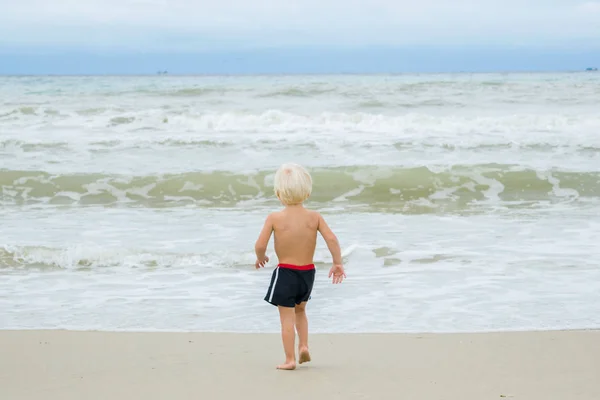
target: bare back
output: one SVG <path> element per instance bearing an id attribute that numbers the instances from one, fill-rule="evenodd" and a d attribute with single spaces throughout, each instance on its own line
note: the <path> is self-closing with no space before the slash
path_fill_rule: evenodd
<path id="1" fill-rule="evenodd" d="M 283 210 L 272 214 L 273 220 L 274 244 L 275 250 L 279 263 L 285 264 L 302 265 L 312 264 L 315 250 L 320 217 L 318 213 L 307 209 L 301 206 L 296 206 L 292 207 L 287 207 Z"/>

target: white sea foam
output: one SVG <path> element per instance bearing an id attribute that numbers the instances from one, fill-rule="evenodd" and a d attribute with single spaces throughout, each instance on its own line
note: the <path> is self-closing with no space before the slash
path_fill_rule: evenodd
<path id="1" fill-rule="evenodd" d="M 597 113 L 573 115 L 542 109 L 536 114 L 506 114 L 484 117 L 465 115 L 444 115 L 413 113 L 398 115 L 384 115 L 361 112 L 305 114 L 272 110 L 256 113 L 232 112 L 188 111 L 164 124 L 165 114 L 148 113 L 142 103 L 134 113 L 141 113 L 130 123 L 115 126 L 108 122 L 116 117 L 111 115 L 88 118 L 66 115 L 59 120 L 47 120 L 28 115 L 16 121 L 1 119 L 0 154 L 5 168 L 20 169 L 25 166 L 51 172 L 109 171 L 113 172 L 136 171 L 154 172 L 158 171 L 181 172 L 193 169 L 229 169 L 240 170 L 267 166 L 273 167 L 289 158 L 315 166 L 362 165 L 376 163 L 384 165 L 420 165 L 424 162 L 451 165 L 471 160 L 475 163 L 492 162 L 503 163 L 508 158 L 525 165 L 540 167 L 558 166 L 593 170 L 600 152 L 600 117 Z"/>

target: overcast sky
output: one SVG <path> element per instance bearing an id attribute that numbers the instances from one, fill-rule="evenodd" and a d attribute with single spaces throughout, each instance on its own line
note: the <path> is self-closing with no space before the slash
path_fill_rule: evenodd
<path id="1" fill-rule="evenodd" d="M 232 54 L 243 50 L 304 48 L 361 49 L 384 47 L 397 49 L 418 47 L 439 49 L 495 47 L 500 48 L 525 48 L 556 54 L 568 49 L 589 55 L 591 62 L 600 49 L 600 1 L 553 0 L 279 0 L 110 0 L 0 0 L 0 53 L 6 62 L 7 54 L 28 53 L 37 57 L 54 53 L 82 51 L 87 53 L 110 55 L 142 53 L 181 54 L 216 52 Z"/>

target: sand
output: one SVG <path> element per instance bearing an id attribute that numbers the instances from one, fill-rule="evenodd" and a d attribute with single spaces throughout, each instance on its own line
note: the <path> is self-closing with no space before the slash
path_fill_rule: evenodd
<path id="1" fill-rule="evenodd" d="M 60 331 L 0 331 L 0 400 L 41 400 L 94 399 L 113 400 L 154 399 L 193 400 L 214 399 L 309 399 L 313 400 L 350 399 L 420 399 L 479 400 L 494 399 L 553 400 L 600 399 L 600 331 L 531 332 L 468 334 L 365 334 L 315 335 L 311 337 L 312 363 L 300 365 L 296 371 L 279 371 L 274 368 L 283 358 L 279 336 L 267 334 L 181 333 L 116 333 Z"/>

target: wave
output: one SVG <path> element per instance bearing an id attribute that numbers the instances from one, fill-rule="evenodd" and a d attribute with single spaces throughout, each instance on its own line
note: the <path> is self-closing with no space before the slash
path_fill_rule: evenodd
<path id="1" fill-rule="evenodd" d="M 312 97 L 327 94 L 339 93 L 339 91 L 334 87 L 328 85 L 324 85 L 321 87 L 316 86 L 298 87 L 285 87 L 274 91 L 258 94 L 257 97 L 269 98 L 288 97 Z"/>
<path id="2" fill-rule="evenodd" d="M 599 86 L 595 81 L 589 81 L 584 84 L 575 84 L 567 80 L 554 82 L 542 81 L 514 81 L 501 79 L 495 80 L 463 79 L 452 78 L 448 79 L 429 79 L 413 81 L 400 79 L 382 79 L 368 80 L 363 82 L 343 79 L 309 79 L 296 82 L 281 82 L 266 84 L 251 79 L 244 81 L 243 79 L 226 83 L 193 83 L 189 85 L 173 82 L 169 85 L 155 85 L 127 86 L 123 88 L 115 87 L 111 90 L 103 90 L 92 87 L 88 89 L 91 93 L 95 93 L 105 96 L 120 96 L 127 95 L 171 97 L 201 97 L 214 94 L 221 95 L 229 94 L 248 93 L 258 98 L 303 97 L 314 97 L 322 95 L 334 95 L 350 98 L 373 94 L 384 95 L 390 95 L 407 94 L 428 91 L 441 91 L 445 93 L 465 93 L 472 92 L 496 94 L 498 90 L 517 93 L 537 93 L 550 90 L 561 92 L 565 91 L 587 93 Z M 40 94 L 69 95 L 69 90 L 51 89 L 29 94 Z"/>
<path id="3" fill-rule="evenodd" d="M 74 129 L 91 131 L 108 128 L 116 132 L 132 132 L 148 129 L 170 132 L 174 131 L 214 133 L 270 134 L 293 133 L 307 135 L 316 133 L 325 135 L 355 133 L 417 138 L 450 138 L 455 142 L 479 140 L 499 140 L 526 143 L 543 141 L 564 143 L 595 144 L 598 140 L 597 132 L 600 127 L 600 114 L 562 115 L 558 113 L 501 115 L 497 116 L 438 115 L 416 113 L 389 115 L 384 113 L 354 112 L 321 112 L 314 114 L 302 114 L 273 109 L 261 112 L 210 112 L 185 108 L 168 110 L 157 108 L 127 111 L 114 109 L 108 110 L 95 109 L 57 110 L 50 115 L 46 108 L 40 107 L 27 114 L 12 115 L 9 111 L 10 118 L 0 118 L 0 128 L 21 134 L 20 129 L 37 129 L 47 125 L 54 129 Z"/>
<path id="4" fill-rule="evenodd" d="M 469 140 L 456 141 L 449 139 L 431 138 L 418 141 L 410 139 L 402 140 L 395 138 L 374 138 L 367 140 L 347 136 L 343 138 L 329 137 L 288 137 L 284 138 L 254 137 L 249 136 L 229 138 L 225 136 L 212 139 L 202 136 L 178 135 L 170 133 L 166 135 L 157 134 L 145 137 L 137 137 L 104 139 L 80 137 L 70 141 L 55 141 L 51 138 L 44 138 L 24 140 L 16 139 L 0 139 L 0 150 L 9 153 L 20 152 L 63 151 L 68 152 L 86 150 L 91 152 L 115 149 L 151 149 L 155 150 L 172 148 L 221 149 L 229 151 L 248 149 L 262 150 L 269 149 L 281 151 L 282 149 L 317 150 L 331 146 L 343 149 L 355 149 L 394 148 L 400 151 L 407 150 L 449 152 L 465 150 L 476 152 L 494 151 L 535 152 L 560 154 L 575 153 L 594 155 L 600 152 L 600 146 L 587 143 L 554 143 L 542 140 L 521 143 L 500 138 L 495 141 L 476 137 Z"/>
<path id="5" fill-rule="evenodd" d="M 71 270 L 84 270 L 115 267 L 144 268 L 154 269 L 158 268 L 187 267 L 220 270 L 224 268 L 243 269 L 253 267 L 255 256 L 251 248 L 244 252 L 222 252 L 187 254 L 151 251 L 134 248 L 100 246 L 88 244 L 60 247 L 7 245 L 0 245 L 0 268 L 33 268 L 44 270 L 66 269 Z M 317 251 L 315 255 L 315 265 L 320 266 L 328 265 L 330 258 L 328 253 Z M 354 250 L 355 246 L 349 246 L 342 255 L 345 261 L 350 253 Z"/>
<path id="6" fill-rule="evenodd" d="M 503 202 L 572 200 L 582 197 L 600 197 L 600 172 L 576 172 L 555 170 L 539 171 L 514 165 L 483 164 L 479 165 L 457 165 L 449 167 L 343 167 L 311 169 L 314 185 L 311 202 L 322 204 L 330 203 L 374 207 L 402 208 L 410 204 L 420 204 L 427 207 L 467 207 L 474 202 Z M 153 207 L 173 207 L 187 205 L 206 207 L 258 206 L 275 204 L 272 187 L 273 171 L 254 171 L 239 173 L 221 171 L 139 176 L 92 174 L 55 175 L 40 171 L 0 170 L 1 204 L 95 205 L 119 205 Z"/>
<path id="7" fill-rule="evenodd" d="M 100 94 L 107 97 L 128 96 L 134 96 L 165 97 L 188 97 L 192 98 L 199 97 L 203 97 L 213 95 L 219 95 L 232 94 L 238 92 L 244 92 L 244 89 L 237 89 L 234 87 L 209 85 L 209 86 L 176 87 L 171 89 L 159 88 L 147 88 L 129 89 L 121 91 L 109 91 L 101 92 Z"/>
<path id="8" fill-rule="evenodd" d="M 65 269 L 82 270 L 94 268 L 125 266 L 126 267 L 143 267 L 150 268 L 196 266 L 208 267 L 212 266 L 225 267 L 237 267 L 251 265 L 253 261 L 251 252 L 245 255 L 237 255 L 238 259 L 223 259 L 211 254 L 186 254 L 156 253 L 133 249 L 104 247 L 89 245 L 79 245 L 61 248 L 55 248 L 43 246 L 14 246 L 4 245 L 0 250 L 0 268 L 15 268 L 28 267 L 42 269 Z"/>

